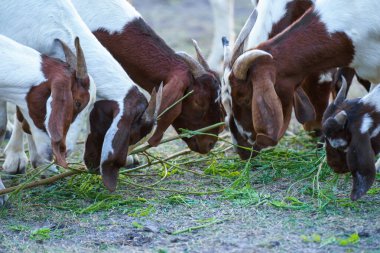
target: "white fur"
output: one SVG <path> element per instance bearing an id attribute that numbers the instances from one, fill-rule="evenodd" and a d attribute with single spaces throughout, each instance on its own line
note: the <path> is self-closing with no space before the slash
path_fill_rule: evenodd
<path id="1" fill-rule="evenodd" d="M 328 138 L 328 140 L 330 144 L 333 148 L 338 148 L 347 146 L 347 141 L 343 139 L 339 138 L 338 139 L 334 139 Z"/>
<path id="2" fill-rule="evenodd" d="M 333 81 L 333 77 L 331 72 L 327 72 L 322 74 L 319 76 L 319 83 L 331 82 Z"/>
<path id="3" fill-rule="evenodd" d="M 5 204 L 5 203 L 8 198 L 8 196 L 6 195 L 0 195 L 0 207 Z M 5 189 L 5 187 L 0 177 L 0 190 Z"/>
<path id="4" fill-rule="evenodd" d="M 236 118 L 234 118 L 235 124 L 239 132 L 242 136 L 244 138 L 252 145 L 254 145 L 255 141 L 252 138 L 252 133 L 244 130 L 243 126 L 240 125 L 239 122 L 237 122 Z"/>
<path id="5" fill-rule="evenodd" d="M 368 132 L 368 130 L 372 127 L 373 123 L 373 119 L 371 117 L 368 113 L 366 113 L 363 118 L 363 119 L 360 129 L 361 133 L 363 133 L 363 134 Z"/>
<path id="6" fill-rule="evenodd" d="M 104 138 L 104 140 L 102 148 L 100 166 L 100 173 L 103 174 L 102 171 L 102 166 L 103 162 L 107 160 L 109 156 L 113 155 L 114 151 L 112 145 L 114 138 L 118 129 L 118 125 L 121 119 L 124 112 L 124 108 L 122 100 L 118 102 L 119 112 L 114 119 L 111 125 Z"/>
<path id="7" fill-rule="evenodd" d="M 380 83 L 380 77 L 380 1 L 372 0 L 352 0 L 348 2 L 345 0 L 317 0 L 315 4 L 316 12 L 320 15 L 321 21 L 325 23 L 329 33 L 345 32 L 352 41 L 355 49 L 355 53 L 354 58 L 350 66 L 355 69 L 359 76 L 374 83 Z"/>
<path id="8" fill-rule="evenodd" d="M 380 158 L 379 158 L 376 163 L 375 165 L 377 173 L 380 173 Z"/>
<path id="9" fill-rule="evenodd" d="M 141 18 L 141 16 L 131 4 L 124 0 L 71 0 L 79 14 L 91 31 L 95 31 L 101 28 L 106 30 L 111 33 L 121 32 L 126 25 L 130 22 L 138 18 Z"/>
<path id="10" fill-rule="evenodd" d="M 369 93 L 361 99 L 361 102 L 365 104 L 370 104 L 368 105 L 374 106 L 377 112 L 380 112 L 380 98 L 379 100 L 380 94 L 380 85 L 378 85 Z"/>
<path id="11" fill-rule="evenodd" d="M 377 137 L 380 133 L 380 126 L 379 126 L 373 130 L 370 137 L 372 138 Z"/>
<path id="12" fill-rule="evenodd" d="M 247 42 L 244 49 L 250 49 L 255 47 L 259 44 L 267 40 L 274 24 L 278 23 L 286 14 L 286 7 L 288 3 L 295 0 L 267 0 L 263 1 L 259 1 L 256 8 L 258 13 L 257 20 L 250 34 Z"/>
<path id="13" fill-rule="evenodd" d="M 131 88 L 135 85 L 124 71 L 120 65 L 102 45 L 101 45 L 82 20 L 69 0 L 53 0 L 49 1 L 41 0 L 21 0 L 17 1 L 9 1 L 3 4 L 0 10 L 0 33 L 4 34 L 17 41 L 33 48 L 42 53 L 64 59 L 63 51 L 58 43 L 54 43 L 54 40 L 58 38 L 67 43 L 75 53 L 74 40 L 77 35 L 80 38 L 82 47 L 84 52 L 88 69 L 97 85 L 97 93 L 98 99 L 118 100 L 123 99 Z"/>
<path id="14" fill-rule="evenodd" d="M 11 136 L 10 140 L 7 145 L 4 151 L 6 157 L 3 166 L 2 166 L 5 172 L 12 174 L 19 172 L 23 172 L 27 166 L 28 160 L 24 150 L 24 143 L 22 127 L 18 120 L 16 115 L 14 115 L 14 127 Z"/>
<path id="15" fill-rule="evenodd" d="M 135 85 L 120 65 L 102 45 L 98 41 L 85 24 L 78 14 L 70 0 L 20 0 L 18 1 L 9 1 L 3 4 L 0 10 L 0 33 L 4 34 L 47 55 L 53 56 L 64 59 L 64 55 L 59 43 L 53 43 L 57 38 L 67 43 L 70 48 L 74 51 L 74 38 L 79 36 L 86 60 L 88 70 L 97 84 L 97 100 L 105 100 L 123 101 L 130 90 Z M 116 131 L 117 124 L 112 124 L 108 136 L 113 136 Z M 108 23 L 111 28 L 120 28 L 119 24 Z M 98 5 L 100 1 L 91 1 L 89 6 Z"/>

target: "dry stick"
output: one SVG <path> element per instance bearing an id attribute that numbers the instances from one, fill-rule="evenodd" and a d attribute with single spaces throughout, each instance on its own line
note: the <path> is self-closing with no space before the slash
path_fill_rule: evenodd
<path id="1" fill-rule="evenodd" d="M 22 186 L 22 189 L 27 189 L 34 188 L 39 186 L 51 184 L 61 179 L 75 175 L 81 173 L 78 171 L 70 171 L 68 172 L 62 173 L 58 175 L 48 178 L 40 180 L 30 183 L 26 184 Z M 18 186 L 11 187 L 1 190 L 0 191 L 0 195 L 4 195 L 20 189 L 20 188 L 19 184 Z M 81 172 L 84 173 L 85 171 Z"/>

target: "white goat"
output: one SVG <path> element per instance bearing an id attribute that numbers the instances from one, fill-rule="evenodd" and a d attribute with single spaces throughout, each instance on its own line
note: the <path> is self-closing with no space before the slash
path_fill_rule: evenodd
<path id="1" fill-rule="evenodd" d="M 106 101 L 97 102 L 91 116 L 91 134 L 96 136 L 87 141 L 86 147 L 92 148 L 86 163 L 93 170 L 99 169 L 105 184 L 110 190 L 115 190 L 119 167 L 124 166 L 128 150 L 129 144 L 135 144 L 145 136 L 146 132 L 140 133 L 142 123 L 149 122 L 149 127 L 144 126 L 144 130 L 152 130 L 154 122 L 152 118 L 154 111 L 151 107 L 147 107 L 147 101 L 138 88 L 105 48 L 101 45 L 84 23 L 69 0 L 20 0 L 18 1 L 7 1 L 3 3 L 0 12 L 0 33 L 10 37 L 17 41 L 48 55 L 63 58 L 62 50 L 57 50 L 58 43 L 53 43 L 55 39 L 70 42 L 77 36 L 81 39 L 89 72 L 97 83 L 97 99 Z M 73 149 L 79 131 L 73 131 L 68 134 L 69 151 Z M 20 161 L 24 155 L 20 150 L 15 148 L 15 152 Z M 23 142 L 10 139 L 19 145 Z M 16 127 L 12 134 L 18 136 Z M 156 98 L 152 102 L 156 108 Z M 68 47 L 74 48 L 73 42 Z M 35 157 L 31 157 L 32 160 L 39 159 Z M 102 130 L 97 128 L 103 126 Z M 80 124 L 75 126 L 79 128 Z M 139 135 L 137 137 L 131 134 Z"/>

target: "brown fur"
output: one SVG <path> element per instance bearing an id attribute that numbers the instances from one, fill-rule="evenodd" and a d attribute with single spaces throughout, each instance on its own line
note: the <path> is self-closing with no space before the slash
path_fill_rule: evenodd
<path id="1" fill-rule="evenodd" d="M 194 77 L 186 63 L 155 33 L 143 19 L 138 19 L 128 23 L 122 33 L 116 34 L 110 34 L 103 30 L 94 31 L 95 35 L 99 40 L 121 64 L 131 78 L 138 84 L 147 91 L 152 91 L 153 87 L 158 87 L 162 81 L 164 82 L 163 101 L 160 111 L 163 111 L 189 91 L 194 90 L 194 94 L 189 97 L 172 109 L 158 121 L 158 126 L 155 134 L 149 142 L 153 145 L 157 145 L 160 141 L 165 130 L 172 124 L 178 133 L 183 128 L 195 130 L 209 126 L 222 121 L 222 111 L 217 101 L 220 81 L 215 72 L 210 71 L 205 75 L 198 78 Z M 208 152 L 214 145 L 217 140 L 215 137 L 203 135 L 190 138 L 185 138 L 184 140 L 192 150 L 202 153 Z M 209 133 L 217 135 L 222 129 L 209 130 Z"/>
<path id="2" fill-rule="evenodd" d="M 119 114 L 119 108 L 117 103 L 113 101 L 97 101 L 90 115 L 91 132 L 87 139 L 86 144 L 84 159 L 87 168 L 91 171 L 95 173 L 99 172 L 100 165 L 102 165 L 102 174 L 104 183 L 111 191 L 115 190 L 118 176 L 119 169 L 125 165 L 129 146 L 135 144 L 152 131 L 155 122 L 153 119 L 150 121 L 144 121 L 143 115 L 147 108 L 148 104 L 142 95 L 135 86 L 124 99 L 124 108 L 121 108 L 124 112 L 118 125 L 118 129 L 112 142 L 113 154 L 108 156 L 107 160 L 100 164 L 102 148 L 105 136 L 114 119 Z M 124 130 L 129 128 L 129 132 Z"/>

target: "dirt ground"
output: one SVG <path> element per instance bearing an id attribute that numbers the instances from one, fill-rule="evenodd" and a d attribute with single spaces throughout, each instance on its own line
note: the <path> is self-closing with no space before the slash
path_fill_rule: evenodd
<path id="1" fill-rule="evenodd" d="M 98 176 L 84 175 L 61 181 L 54 185 L 39 188 L 12 195 L 8 205 L 0 211 L 0 253 L 17 252 L 152 252 L 156 253 L 177 252 L 198 252 L 202 253 L 241 252 L 380 252 L 380 179 L 379 175 L 369 195 L 354 203 L 348 199 L 350 188 L 350 176 L 334 176 L 323 162 L 323 151 L 314 148 L 315 140 L 302 137 L 289 137 L 275 150 L 269 151 L 250 163 L 242 163 L 230 150 L 225 151 L 222 143 L 213 154 L 206 156 L 187 155 L 187 160 L 175 160 L 178 167 L 172 166 L 164 170 L 148 170 L 143 172 L 153 175 L 144 177 L 139 173 L 121 178 L 118 191 L 114 194 L 106 193 Z M 190 38 L 196 38 L 207 54 L 212 36 L 212 18 L 208 0 L 135 0 L 135 5 L 152 27 L 175 49 L 193 53 Z M 237 30 L 250 12 L 250 0 L 236 0 Z M 151 151 L 156 155 L 173 154 L 186 147 L 180 140 Z M 14 185 L 21 178 L 3 180 L 7 186 Z M 156 183 L 157 173 L 160 178 L 164 172 L 164 181 Z M 188 160 L 195 160 L 200 162 L 185 165 Z M 81 162 L 79 157 L 75 161 Z"/>

